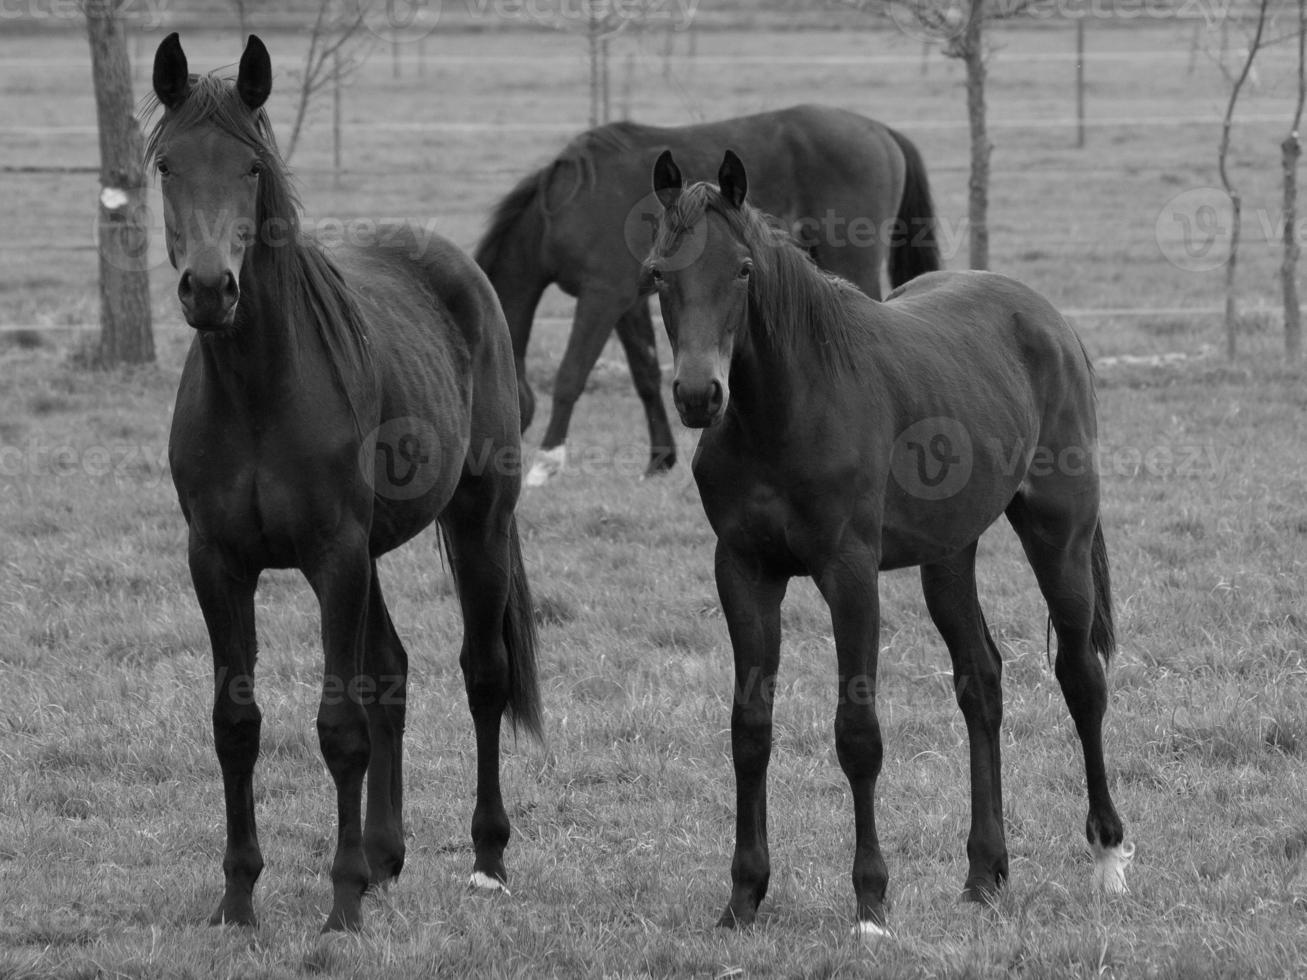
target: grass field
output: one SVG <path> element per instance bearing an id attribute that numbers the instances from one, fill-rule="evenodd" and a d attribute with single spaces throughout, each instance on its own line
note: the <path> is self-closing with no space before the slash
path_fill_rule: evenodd
<path id="1" fill-rule="evenodd" d="M 209 724 L 210 654 L 184 566 L 184 529 L 164 463 L 169 412 L 186 343 L 167 269 L 155 276 L 158 366 L 103 374 L 80 369 L 75 351 L 94 331 L 93 174 L 0 173 L 10 212 L 0 293 L 0 324 L 69 325 L 68 333 L 0 335 L 0 795 L 0 977 L 589 976 L 1291 977 L 1307 974 L 1307 533 L 1307 373 L 1276 358 L 1275 248 L 1251 234 L 1243 268 L 1247 354 L 1233 364 L 1205 356 L 1157 366 L 1104 359 L 1099 375 L 1105 515 L 1122 649 L 1113 666 L 1107 744 L 1117 805 L 1138 848 L 1128 895 L 1108 902 L 1091 891 L 1080 752 L 1045 654 L 1045 614 L 1013 534 L 1000 527 L 982 541 L 981 598 L 1005 660 L 1005 786 L 1012 883 L 993 910 L 958 905 L 968 818 L 965 738 L 942 645 L 928 622 L 914 572 L 884 576 L 880 707 L 887 751 L 877 814 L 890 872 L 892 939 L 867 948 L 850 938 L 852 812 L 833 748 L 834 656 L 825 609 L 810 584 L 795 582 L 787 602 L 770 795 L 773 882 L 758 929 L 735 935 L 710 928 L 727 896 L 734 802 L 729 760 L 730 652 L 711 577 L 712 538 L 686 470 L 643 483 L 644 423 L 615 347 L 602 362 L 574 419 L 572 470 L 519 508 L 541 629 L 548 744 L 510 743 L 504 764 L 513 896 L 488 900 L 465 892 L 473 782 L 472 736 L 456 660 L 461 626 L 433 536 L 386 559 L 381 572 L 413 661 L 407 754 L 409 862 L 397 887 L 370 900 L 363 934 L 320 940 L 334 835 L 332 793 L 312 728 L 321 668 L 315 602 L 295 574 L 266 574 L 259 595 L 264 746 L 256 787 L 267 868 L 255 895 L 262 922 L 253 933 L 203 927 L 221 888 L 222 801 Z M 1167 261 L 1155 231 L 1173 195 L 1212 184 L 1221 82 L 1204 58 L 1188 73 L 1186 28 L 1090 31 L 1088 147 L 1072 147 L 1069 32 L 1005 32 L 993 66 L 995 267 L 1021 276 L 1068 309 L 1211 307 L 1220 301 L 1220 272 L 1188 272 Z M 463 245 L 474 242 L 489 206 L 522 172 L 543 162 L 585 118 L 583 46 L 575 37 L 519 34 L 430 38 L 425 77 L 377 56 L 346 93 L 347 172 L 335 183 L 321 119 L 297 161 L 311 218 L 430 218 Z M 936 57 L 922 74 L 919 44 L 887 33 L 702 34 L 693 60 L 680 43 L 664 81 L 660 40 L 618 47 L 615 84 L 635 117 L 672 122 L 812 99 L 856 107 L 902 128 L 924 149 L 946 227 L 957 230 L 965 199 L 965 134 L 959 71 Z M 95 163 L 84 41 L 71 35 L 0 39 L 0 165 Z M 1274 214 L 1278 136 L 1288 115 L 1285 61 L 1268 60 L 1237 133 L 1236 177 L 1248 187 L 1250 223 Z M 1215 318 L 1162 314 L 1079 318 L 1095 357 L 1199 351 L 1221 339 Z M 549 320 L 537 327 L 530 369 L 546 394 L 565 328 Z M 234 61 L 234 33 L 183 39 L 197 67 Z M 274 60 L 298 39 L 269 37 Z M 567 299 L 551 295 L 545 313 L 566 315 Z"/>

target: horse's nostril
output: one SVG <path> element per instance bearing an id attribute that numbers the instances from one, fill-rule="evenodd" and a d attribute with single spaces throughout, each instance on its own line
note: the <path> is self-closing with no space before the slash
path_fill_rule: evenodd
<path id="1" fill-rule="evenodd" d="M 179 283 L 178 292 L 181 299 L 185 301 L 193 296 L 194 288 L 194 282 L 192 273 L 188 270 L 182 273 Z"/>
<path id="2" fill-rule="evenodd" d="M 723 388 L 719 381 L 715 380 L 710 381 L 708 404 L 710 410 L 714 412 L 721 408 L 723 401 Z"/>
<path id="3" fill-rule="evenodd" d="M 225 299 L 229 302 L 234 302 L 240 293 L 235 275 L 228 269 L 224 275 L 223 287 L 222 291 Z"/>

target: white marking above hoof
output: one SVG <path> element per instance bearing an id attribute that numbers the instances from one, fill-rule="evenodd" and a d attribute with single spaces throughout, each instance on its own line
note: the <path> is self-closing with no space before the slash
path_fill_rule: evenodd
<path id="1" fill-rule="evenodd" d="M 1125 875 L 1135 853 L 1135 844 L 1129 843 L 1106 848 L 1100 844 L 1091 845 L 1095 857 L 1094 883 L 1097 889 L 1106 894 L 1122 894 L 1128 891 Z"/>
<path id="2" fill-rule="evenodd" d="M 537 452 L 535 460 L 525 480 L 525 486 L 533 488 L 537 488 L 545 485 L 562 472 L 566 465 L 567 452 L 565 443 L 549 449 L 542 449 Z"/>
<path id="3" fill-rule="evenodd" d="M 853 928 L 853 938 L 868 941 L 874 941 L 891 938 L 891 934 L 889 930 L 870 920 L 860 920 Z"/>
<path id="4" fill-rule="evenodd" d="M 511 893 L 504 883 L 497 878 L 475 870 L 471 875 L 469 885 L 472 889 L 483 892 L 500 892 L 511 898 Z"/>

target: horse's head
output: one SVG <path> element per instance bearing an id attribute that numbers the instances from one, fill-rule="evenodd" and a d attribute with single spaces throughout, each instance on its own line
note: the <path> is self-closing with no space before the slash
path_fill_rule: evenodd
<path id="1" fill-rule="evenodd" d="M 664 210 L 645 269 L 646 282 L 657 291 L 662 315 L 674 353 L 673 395 L 678 412 L 685 425 L 701 429 L 721 420 L 728 402 L 730 365 L 737 345 L 747 332 L 748 302 L 754 263 L 750 247 L 737 228 L 748 184 L 743 163 L 728 149 L 718 172 L 718 189 L 704 182 L 686 187 L 669 150 L 660 154 L 653 171 L 654 190 Z"/>
<path id="2" fill-rule="evenodd" d="M 177 33 L 160 42 L 153 67 L 153 88 L 164 112 L 149 140 L 154 163 L 161 178 L 168 256 L 179 275 L 178 293 L 187 323 L 199 330 L 224 330 L 233 324 L 240 295 L 240 274 L 247 250 L 256 239 L 260 182 L 269 166 L 280 166 L 269 143 L 266 117 L 261 110 L 271 90 L 271 65 L 267 50 L 258 37 L 250 35 L 234 85 L 210 76 L 191 76 Z"/>

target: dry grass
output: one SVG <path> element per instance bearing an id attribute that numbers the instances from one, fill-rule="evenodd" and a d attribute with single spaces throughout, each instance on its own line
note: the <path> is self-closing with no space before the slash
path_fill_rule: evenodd
<path id="1" fill-rule="evenodd" d="M 982 599 L 1006 663 L 1005 775 L 1012 885 L 991 911 L 957 905 L 967 820 L 965 732 L 948 683 L 947 658 L 925 615 L 914 573 L 884 576 L 880 710 L 888 749 L 877 809 L 891 877 L 893 939 L 866 949 L 849 938 L 852 813 L 831 740 L 834 659 L 825 611 L 811 586 L 797 582 L 787 603 L 770 800 L 774 878 L 759 928 L 737 936 L 709 927 L 726 896 L 734 801 L 728 757 L 729 649 L 710 574 L 712 539 L 685 471 L 639 483 L 643 421 L 621 373 L 602 374 L 578 409 L 572 446 L 631 463 L 573 472 L 521 505 L 527 559 L 540 609 L 548 745 L 511 745 L 505 763 L 513 899 L 484 899 L 464 892 L 473 778 L 472 738 L 456 662 L 459 620 L 432 538 L 423 538 L 383 564 L 393 615 L 414 656 L 408 758 L 409 863 L 398 886 L 370 901 L 363 934 L 320 940 L 332 840 L 332 799 L 312 728 L 320 661 L 312 596 L 293 574 L 266 575 L 259 597 L 264 750 L 256 786 L 267 868 L 256 894 L 262 925 L 253 933 L 201 927 L 220 893 L 221 790 L 208 727 L 209 651 L 184 568 L 183 528 L 163 461 L 168 415 L 185 341 L 159 276 L 160 366 L 108 375 L 80 371 L 64 346 L 11 344 L 0 350 L 0 768 L 0 977 L 603 976 L 1289 977 L 1306 973 L 1307 621 L 1307 459 L 1302 443 L 1307 377 L 1259 355 L 1228 366 L 1209 359 L 1156 367 L 1120 363 L 1101 371 L 1106 517 L 1123 649 L 1115 666 L 1107 738 L 1117 803 L 1139 848 L 1127 897 L 1107 902 L 1091 893 L 1079 751 L 1044 653 L 1044 614 L 1012 534 L 1000 527 L 982 543 Z M 999 261 L 1069 306 L 1202 303 L 1216 296 L 1212 281 L 1165 266 L 1136 221 L 1112 234 L 1112 213 L 1156 215 L 1160 193 L 1205 171 L 1209 157 L 1188 129 L 1095 135 L 1084 157 L 1048 130 L 1014 131 L 995 161 L 1016 168 L 996 184 Z M 523 133 L 485 147 L 484 137 L 438 148 L 436 175 L 371 181 L 363 161 L 425 160 L 421 142 L 360 147 L 340 191 L 316 173 L 304 193 L 311 213 L 441 213 L 466 243 L 507 175 L 539 162 L 554 142 Z M 956 77 L 938 63 L 925 79 L 880 78 L 848 67 L 789 67 L 783 88 L 766 65 L 728 79 L 707 62 L 694 69 L 701 88 L 719 73 L 733 109 L 824 94 L 843 73 L 939 160 L 941 210 L 960 214 L 960 133 L 911 127 L 914 109 L 957 115 Z M 14 220 L 34 244 L 19 266 L 54 281 L 10 280 L 2 315 L 78 319 L 89 274 L 52 261 L 44 241 L 77 235 L 80 219 L 20 212 Z M 472 98 L 466 64 L 425 81 L 439 116 L 579 119 L 583 88 Z M 1086 325 L 1096 355 L 1198 348 L 1210 330 L 1122 319 Z M 1095 88 L 1093 106 L 1126 102 L 1131 87 L 1194 109 L 1208 90 L 1142 60 Z M 566 338 L 546 323 L 534 343 L 531 372 L 544 389 Z M 380 68 L 349 96 L 357 119 L 392 86 Z M 1039 100 L 1004 73 L 1011 50 L 996 61 L 995 114 L 1011 99 Z M 230 42 L 194 45 L 197 65 L 231 59 Z M 48 100 L 86 80 L 36 78 L 30 85 Z M 1249 279 L 1270 302 L 1267 256 L 1249 260 Z M 671 115 L 654 90 L 639 90 L 643 116 Z M 465 38 L 440 43 L 481 50 L 521 39 Z M 813 35 L 795 43 L 853 51 L 851 40 Z M 80 215 L 66 188 L 50 210 Z M 409 78 L 392 98 L 415 99 L 421 89 Z M 27 103 L 6 99 L 6 115 L 36 113 Z"/>

